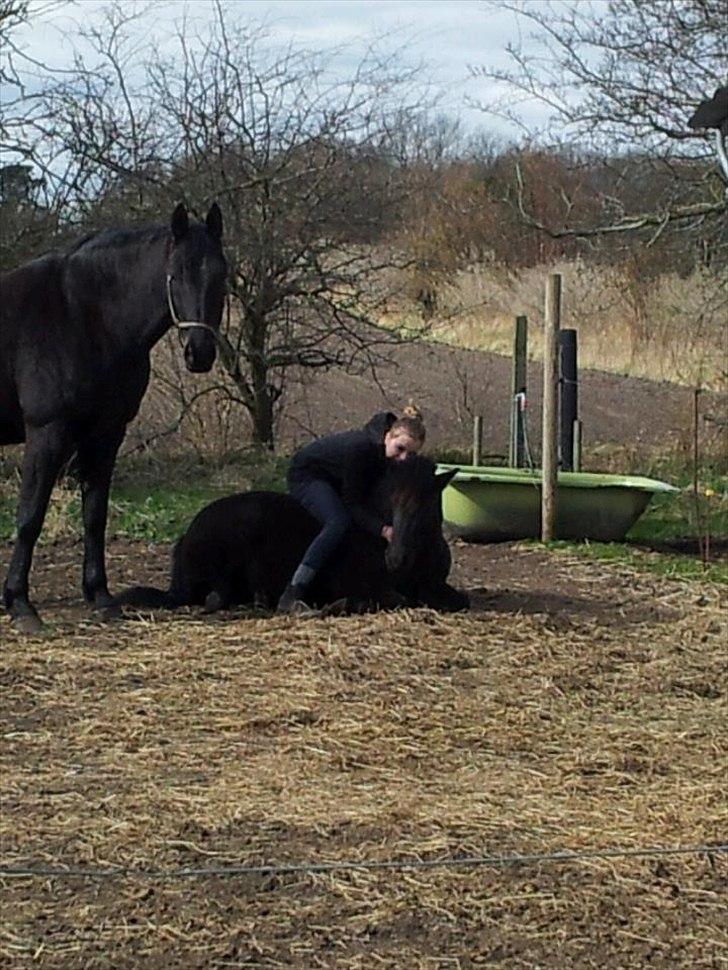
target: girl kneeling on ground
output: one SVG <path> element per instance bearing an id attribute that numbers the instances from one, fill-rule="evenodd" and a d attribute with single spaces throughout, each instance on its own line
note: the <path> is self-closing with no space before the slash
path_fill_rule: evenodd
<path id="1" fill-rule="evenodd" d="M 390 412 L 382 412 L 373 416 L 364 428 L 321 437 L 300 449 L 292 458 L 287 477 L 288 492 L 321 524 L 321 530 L 309 547 L 278 602 L 278 612 L 300 612 L 307 608 L 304 601 L 308 587 L 341 540 L 347 529 L 353 524 L 388 541 L 392 539 L 392 527 L 365 506 L 366 500 L 385 469 L 385 460 L 405 460 L 409 455 L 418 453 L 425 441 L 425 430 L 419 410 L 410 404 L 399 419 Z"/>

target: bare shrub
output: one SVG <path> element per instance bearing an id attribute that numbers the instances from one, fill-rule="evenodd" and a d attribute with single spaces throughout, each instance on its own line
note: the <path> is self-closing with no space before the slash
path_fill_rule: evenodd
<path id="1" fill-rule="evenodd" d="M 716 290 L 714 277 L 700 269 L 683 278 L 674 273 L 640 281 L 634 277 L 632 268 L 596 266 L 577 260 L 505 273 L 481 266 L 457 272 L 450 283 L 440 291 L 440 317 L 433 322 L 433 333 L 442 340 L 466 347 L 507 354 L 512 353 L 513 321 L 518 313 L 529 316 L 529 355 L 541 357 L 544 281 L 548 272 L 560 272 L 564 279 L 562 326 L 578 329 L 580 366 L 719 390 L 726 386 L 726 292 Z M 641 319 L 638 327 L 635 321 L 635 305 L 638 286 Z"/>
<path id="2" fill-rule="evenodd" d="M 201 458 L 209 459 L 240 448 L 250 441 L 250 426 L 246 410 L 236 396 L 234 386 L 221 367 L 215 367 L 211 373 L 192 377 L 185 369 L 176 334 L 169 333 L 157 346 L 152 355 L 153 376 L 138 417 L 129 429 L 123 454 L 142 452 L 151 449 L 172 453 L 191 450 Z"/>

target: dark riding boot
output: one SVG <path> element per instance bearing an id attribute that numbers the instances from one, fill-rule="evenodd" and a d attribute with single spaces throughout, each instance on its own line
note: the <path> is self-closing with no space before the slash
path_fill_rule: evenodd
<path id="1" fill-rule="evenodd" d="M 278 602 L 276 611 L 279 613 L 296 613 L 311 612 L 310 607 L 304 602 L 305 588 L 299 584 L 288 583 Z"/>

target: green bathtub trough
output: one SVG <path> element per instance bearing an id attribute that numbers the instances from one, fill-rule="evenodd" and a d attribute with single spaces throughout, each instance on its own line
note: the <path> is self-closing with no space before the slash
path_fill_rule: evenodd
<path id="1" fill-rule="evenodd" d="M 469 541 L 480 542 L 540 537 L 541 471 L 498 467 L 449 465 L 440 464 L 437 471 L 457 470 L 457 474 L 443 492 L 443 513 L 446 524 L 454 534 Z M 558 539 L 609 541 L 621 541 L 643 512 L 654 495 L 679 491 L 675 487 L 661 481 L 643 477 L 576 472 L 560 472 L 558 476 L 555 532 Z"/>

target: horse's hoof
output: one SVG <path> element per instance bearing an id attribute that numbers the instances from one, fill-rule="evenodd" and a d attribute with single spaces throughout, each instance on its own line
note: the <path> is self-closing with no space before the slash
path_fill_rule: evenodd
<path id="1" fill-rule="evenodd" d="M 40 636 L 47 632 L 46 628 L 38 615 L 34 613 L 26 613 L 11 619 L 12 628 L 17 632 L 23 635 L 30 636 Z"/>
<path id="2" fill-rule="evenodd" d="M 113 602 L 113 597 L 106 591 L 102 591 L 95 594 L 91 603 L 92 610 L 103 612 L 109 608 Z"/>
<path id="3" fill-rule="evenodd" d="M 111 603 L 105 607 L 96 609 L 94 612 L 94 619 L 98 620 L 103 623 L 111 623 L 119 621 L 123 618 L 123 612 L 120 606 Z"/>
<path id="4" fill-rule="evenodd" d="M 320 616 L 325 617 L 340 616 L 345 615 L 348 611 L 348 598 L 344 597 L 337 600 L 323 607 L 320 611 Z"/>
<path id="5" fill-rule="evenodd" d="M 222 596 L 217 590 L 212 590 L 207 596 L 204 603 L 203 612 L 206 614 L 217 612 L 224 608 L 224 602 Z"/>
<path id="6" fill-rule="evenodd" d="M 321 610 L 310 606 L 302 600 L 296 600 L 286 611 L 277 611 L 277 615 L 281 616 L 285 615 L 299 619 L 304 619 L 317 618 L 323 615 Z"/>

